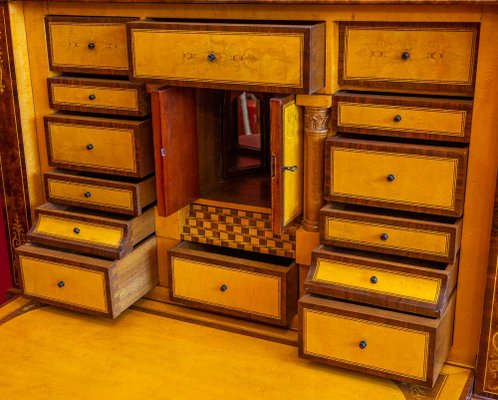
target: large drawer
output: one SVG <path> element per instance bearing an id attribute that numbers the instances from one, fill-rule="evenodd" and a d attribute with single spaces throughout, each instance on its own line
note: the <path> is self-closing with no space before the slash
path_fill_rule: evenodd
<path id="1" fill-rule="evenodd" d="M 295 22 L 287 24 L 257 22 L 247 23 L 140 21 L 127 24 L 130 41 L 131 67 L 130 75 L 133 80 L 167 82 L 172 85 L 180 86 L 184 85 L 191 86 L 277 92 L 310 94 L 322 88 L 325 83 L 325 23 Z"/>
<path id="2" fill-rule="evenodd" d="M 340 26 L 339 57 L 339 85 L 355 88 L 373 88 L 378 89 L 443 94 L 472 94 L 474 89 L 479 31 L 479 24 L 471 23 L 393 23 L 371 22 L 341 22 Z"/>
<path id="3" fill-rule="evenodd" d="M 49 164 L 56 167 L 86 171 L 141 178 L 152 173 L 154 169 L 152 128 L 151 119 L 142 121 L 118 119 L 112 119 L 70 115 L 57 113 L 44 117 Z"/>
<path id="4" fill-rule="evenodd" d="M 328 364 L 410 383 L 433 386 L 445 361 L 451 345 L 455 303 L 455 296 L 453 295 L 443 315 L 437 319 L 432 319 L 325 299 L 306 295 L 299 300 L 299 353 L 301 357 Z"/>
<path id="5" fill-rule="evenodd" d="M 96 258 L 49 249 L 30 244 L 26 244 L 16 249 L 19 259 L 23 295 L 41 302 L 98 315 L 114 318 L 141 297 L 153 289 L 157 282 L 157 267 L 156 238 L 152 237 L 138 246 L 135 250 L 122 259 L 115 261 L 108 261 Z"/>
<path id="6" fill-rule="evenodd" d="M 365 208 L 359 209 L 355 207 L 347 206 L 343 208 L 339 206 L 327 205 L 320 210 L 320 222 L 321 242 L 328 245 L 409 257 L 446 263 L 453 263 L 459 251 L 462 225 L 462 220 L 436 222 L 432 220 L 415 217 L 410 214 L 401 216 L 378 212 L 374 213 L 368 212 Z"/>
<path id="7" fill-rule="evenodd" d="M 347 252 L 321 245 L 312 252 L 312 261 L 309 273 L 304 285 L 307 292 L 381 307 L 406 312 L 433 317 L 440 317 L 447 305 L 448 299 L 456 285 L 458 265 L 458 259 L 452 264 L 423 263 L 379 256 L 369 253 Z"/>
<path id="8" fill-rule="evenodd" d="M 432 214 L 458 217 L 462 216 L 467 164 L 467 149 L 441 147 L 357 140 L 337 136 L 326 139 L 326 196 L 327 200 Z"/>
<path id="9" fill-rule="evenodd" d="M 139 18 L 98 17 L 48 16 L 45 20 L 50 70 L 56 71 L 89 73 L 111 75 L 128 75 L 128 58 L 125 22 L 137 20 Z"/>
<path id="10" fill-rule="evenodd" d="M 169 291 L 173 301 L 199 308 L 284 326 L 288 325 L 296 312 L 298 281 L 297 275 L 298 269 L 295 263 L 289 259 L 246 252 L 186 242 L 168 250 L 170 277 Z"/>
<path id="11" fill-rule="evenodd" d="M 57 110 L 85 112 L 104 114 L 136 116 L 138 117 L 150 114 L 150 97 L 146 92 L 145 85 L 124 80 L 110 79 L 101 79 L 61 76 L 48 78 L 48 90 L 50 107 Z"/>
<path id="12" fill-rule="evenodd" d="M 333 98 L 333 109 L 337 111 L 332 112 L 332 129 L 336 131 L 367 135 L 388 136 L 407 138 L 453 142 L 470 142 L 473 101 L 469 100 L 457 100 L 399 96 L 360 94 L 349 92 L 337 92 Z"/>
<path id="13" fill-rule="evenodd" d="M 28 235 L 28 239 L 32 242 L 60 248 L 74 250 L 85 254 L 114 259 L 121 258 L 133 250 L 133 247 L 147 237 L 154 233 L 154 211 L 152 207 L 138 217 L 117 216 L 108 216 L 89 212 L 83 213 L 76 211 L 69 207 L 47 203 L 36 208 L 35 213 L 36 219 Z"/>
<path id="14" fill-rule="evenodd" d="M 54 203 L 135 216 L 141 215 L 143 209 L 155 201 L 156 197 L 155 176 L 149 177 L 142 180 L 134 181 L 111 179 L 104 179 L 91 176 L 87 176 L 74 172 L 70 173 L 62 170 L 54 170 L 44 173 L 45 200 Z"/>

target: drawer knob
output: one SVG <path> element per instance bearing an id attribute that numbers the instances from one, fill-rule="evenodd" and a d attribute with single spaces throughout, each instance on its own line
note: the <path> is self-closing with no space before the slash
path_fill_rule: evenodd
<path id="1" fill-rule="evenodd" d="M 96 99 L 96 95 L 95 94 L 91 94 L 87 97 L 90 98 L 88 99 L 92 101 Z"/>
<path id="2" fill-rule="evenodd" d="M 401 115 L 395 115 L 393 119 L 395 123 L 396 122 L 400 122 L 402 119 Z"/>
<path id="3" fill-rule="evenodd" d="M 209 53 L 207 57 L 208 61 L 210 62 L 214 62 L 216 59 L 216 54 L 212 53 Z"/>
<path id="4" fill-rule="evenodd" d="M 389 182 L 393 182 L 395 179 L 395 175 L 391 174 L 389 174 L 386 178 L 387 181 Z"/>
<path id="5" fill-rule="evenodd" d="M 401 54 L 401 58 L 404 60 L 408 60 L 410 57 L 410 53 L 408 52 L 404 52 Z"/>
<path id="6" fill-rule="evenodd" d="M 79 234 L 80 233 L 80 229 L 78 227 L 74 227 L 76 228 L 73 228 L 73 232 L 76 234 Z"/>
<path id="7" fill-rule="evenodd" d="M 94 146 L 93 144 L 87 144 L 86 147 L 87 150 L 93 150 Z"/>
<path id="8" fill-rule="evenodd" d="M 94 42 L 89 42 L 87 46 L 89 50 L 94 50 L 95 48 L 96 47 Z"/>
<path id="9" fill-rule="evenodd" d="M 60 281 L 60 283 L 59 281 L 57 285 L 59 288 L 63 288 L 65 286 L 65 282 L 63 281 Z"/>
<path id="10" fill-rule="evenodd" d="M 220 291 L 223 292 L 225 292 L 228 288 L 229 287 L 225 284 L 222 284 L 220 287 Z"/>
<path id="11" fill-rule="evenodd" d="M 365 349 L 367 346 L 367 342 L 365 340 L 361 340 L 363 341 L 360 341 L 359 345 L 360 349 Z"/>
<path id="12" fill-rule="evenodd" d="M 92 196 L 91 192 L 85 192 L 84 196 L 87 198 L 90 198 Z"/>
<path id="13" fill-rule="evenodd" d="M 370 277 L 370 281 L 373 285 L 374 284 L 378 283 L 378 278 L 376 276 L 372 276 Z"/>
<path id="14" fill-rule="evenodd" d="M 383 233 L 380 235 L 380 239 L 383 241 L 386 241 L 388 238 L 389 237 L 387 233 Z"/>

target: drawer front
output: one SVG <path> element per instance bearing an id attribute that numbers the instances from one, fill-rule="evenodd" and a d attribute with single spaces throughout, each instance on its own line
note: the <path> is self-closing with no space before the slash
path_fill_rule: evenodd
<path id="1" fill-rule="evenodd" d="M 20 268 L 22 276 L 24 293 L 31 296 L 97 311 L 107 313 L 108 309 L 106 285 L 106 278 L 103 272 L 89 270 L 58 262 L 54 262 L 22 255 L 20 255 Z"/>
<path id="2" fill-rule="evenodd" d="M 173 257 L 171 261 L 173 289 L 174 297 L 240 311 L 277 319 L 281 318 L 281 279 L 278 277 L 235 269 L 213 264 Z"/>
<path id="3" fill-rule="evenodd" d="M 473 93 L 479 26 L 478 24 L 410 24 L 360 23 L 340 23 L 340 49 L 339 82 L 343 85 L 378 88 L 390 88 L 402 90 L 412 89 L 430 92 L 435 91 Z"/>
<path id="4" fill-rule="evenodd" d="M 379 322 L 327 312 L 304 308 L 302 316 L 303 332 L 303 353 L 335 361 L 346 365 L 350 365 L 402 377 L 425 381 L 427 377 L 429 352 L 430 336 L 428 332 L 410 329 Z"/>

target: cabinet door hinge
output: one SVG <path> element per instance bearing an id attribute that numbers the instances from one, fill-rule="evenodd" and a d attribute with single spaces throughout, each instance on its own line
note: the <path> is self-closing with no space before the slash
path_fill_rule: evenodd
<path id="1" fill-rule="evenodd" d="M 166 150 L 165 148 L 161 148 L 160 151 L 162 157 L 165 157 L 166 155 Z"/>

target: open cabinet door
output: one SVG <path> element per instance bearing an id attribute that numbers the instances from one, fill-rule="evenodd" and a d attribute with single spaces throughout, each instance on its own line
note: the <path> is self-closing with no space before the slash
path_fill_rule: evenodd
<path id="1" fill-rule="evenodd" d="M 190 88 L 164 87 L 152 91 L 152 104 L 154 145 L 156 173 L 156 182 L 158 205 L 158 215 L 167 216 L 188 205 L 199 197 L 199 176 L 197 132 L 196 119 L 196 105 L 195 90 Z"/>
<path id="2" fill-rule="evenodd" d="M 286 227 L 302 214 L 303 210 L 303 147 L 302 114 L 300 107 L 296 105 L 294 96 L 281 96 L 270 99 L 270 115 L 272 166 L 271 164 L 272 184 L 271 190 L 272 200 L 272 227 L 274 233 L 282 233 Z"/>

